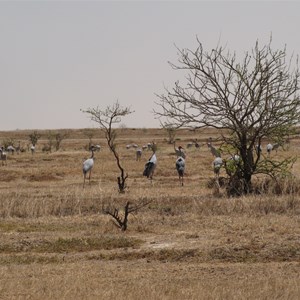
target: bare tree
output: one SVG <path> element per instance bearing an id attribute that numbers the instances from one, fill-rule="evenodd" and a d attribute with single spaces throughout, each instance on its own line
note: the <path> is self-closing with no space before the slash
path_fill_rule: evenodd
<path id="1" fill-rule="evenodd" d="M 57 152 L 60 149 L 61 143 L 64 139 L 68 138 L 69 134 L 68 132 L 63 132 L 65 133 L 60 132 L 57 132 L 55 135 L 55 148 Z"/>
<path id="2" fill-rule="evenodd" d="M 176 128 L 173 126 L 169 124 L 161 124 L 161 125 L 164 129 L 166 132 L 168 136 L 168 138 L 167 142 L 170 144 L 174 144 L 175 140 L 176 132 Z"/>
<path id="3" fill-rule="evenodd" d="M 85 129 L 84 131 L 84 135 L 88 137 L 89 141 L 89 143 L 87 149 L 88 150 L 90 150 L 93 143 L 93 141 L 92 140 L 95 135 L 95 131 L 91 129 Z"/>
<path id="4" fill-rule="evenodd" d="M 286 49 L 272 51 L 272 38 L 267 45 L 260 47 L 258 41 L 250 52 L 246 52 L 243 59 L 239 61 L 235 53 L 231 53 L 219 45 L 210 51 L 205 51 L 200 41 L 197 38 L 198 46 L 195 51 L 188 49 L 178 50 L 178 64 L 171 64 L 173 69 L 186 72 L 186 81 L 183 85 L 177 81 L 172 89 L 166 89 L 166 93 L 158 96 L 158 109 L 154 111 L 158 118 L 164 118 L 165 122 L 173 126 L 199 128 L 208 126 L 218 129 L 223 143 L 229 146 L 231 150 L 239 154 L 241 160 L 238 166 L 238 181 L 243 193 L 251 192 L 251 181 L 253 174 L 264 173 L 272 176 L 281 172 L 282 166 L 286 166 L 291 160 L 277 162 L 263 156 L 262 151 L 255 151 L 256 145 L 260 146 L 264 138 L 283 142 L 300 119 L 299 78 L 298 60 L 293 57 L 287 58 Z M 223 129 L 230 133 L 225 135 Z"/>
<path id="5" fill-rule="evenodd" d="M 124 211 L 123 215 L 119 215 L 119 209 L 115 208 L 115 207 L 110 205 L 102 208 L 103 213 L 107 214 L 113 217 L 114 221 L 114 225 L 115 225 L 123 231 L 126 231 L 128 224 L 128 218 L 129 214 L 133 213 L 139 210 L 147 205 L 153 201 L 151 200 L 147 200 L 149 201 L 142 201 L 138 204 L 133 204 L 128 201 L 126 203 L 124 207 Z"/>
<path id="6" fill-rule="evenodd" d="M 54 143 L 54 134 L 49 130 L 47 133 L 47 138 L 48 142 L 47 144 L 43 146 L 42 151 L 50 152 L 50 153 L 52 152 L 52 148 Z"/>
<path id="7" fill-rule="evenodd" d="M 121 118 L 128 115 L 132 113 L 131 109 L 127 107 L 123 108 L 118 101 L 112 105 L 107 107 L 105 110 L 101 110 L 99 107 L 95 108 L 90 108 L 82 112 L 88 113 L 90 116 L 92 121 L 94 121 L 99 124 L 102 129 L 104 130 L 109 149 L 110 149 L 114 156 L 121 174 L 117 178 L 118 186 L 121 193 L 125 192 L 126 186 L 125 182 L 128 177 L 128 174 L 125 175 L 125 171 L 121 164 L 120 158 L 116 148 L 116 142 L 115 144 L 116 136 L 116 132 L 113 128 L 113 125 L 121 122 Z"/>

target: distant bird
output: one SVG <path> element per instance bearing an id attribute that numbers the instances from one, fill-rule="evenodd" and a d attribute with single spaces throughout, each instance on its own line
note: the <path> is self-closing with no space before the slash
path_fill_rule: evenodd
<path id="1" fill-rule="evenodd" d="M 140 148 L 139 147 L 136 151 L 136 161 L 140 161 L 140 160 L 142 156 L 142 149 Z"/>
<path id="2" fill-rule="evenodd" d="M 91 172 L 94 165 L 94 151 L 90 151 L 92 152 L 91 157 L 83 162 L 83 170 L 84 180 L 83 187 L 85 186 L 85 182 L 87 173 L 89 173 L 89 182 L 90 184 Z"/>
<path id="3" fill-rule="evenodd" d="M 213 168 L 216 178 L 218 178 L 220 173 L 220 170 L 223 164 L 223 161 L 221 157 L 216 157 L 214 161 L 213 162 Z"/>
<path id="4" fill-rule="evenodd" d="M 187 147 L 188 149 L 193 147 L 194 143 L 193 142 L 189 142 L 188 144 L 187 142 Z"/>
<path id="5" fill-rule="evenodd" d="M 7 155 L 5 151 L 4 152 L 4 147 L 1 147 L 0 150 L 0 156 L 2 163 L 3 166 L 5 161 L 5 164 L 7 164 Z"/>
<path id="6" fill-rule="evenodd" d="M 276 151 L 277 154 L 277 151 L 280 145 L 279 143 L 275 143 L 273 146 L 273 149 L 271 149 Z"/>
<path id="7" fill-rule="evenodd" d="M 91 145 L 90 147 L 90 151 L 94 151 L 95 153 L 95 151 L 99 152 L 101 150 L 101 146 L 97 144 L 98 145 Z"/>
<path id="8" fill-rule="evenodd" d="M 268 155 L 269 157 L 271 153 L 272 149 L 273 151 L 273 146 L 270 142 L 269 144 L 267 144 L 266 148 Z"/>
<path id="9" fill-rule="evenodd" d="M 15 150 L 15 148 L 11 145 L 9 145 L 6 149 L 8 153 L 10 153 L 14 154 Z"/>
<path id="10" fill-rule="evenodd" d="M 185 159 L 182 157 L 178 157 L 176 161 L 176 169 L 178 173 L 179 177 L 179 180 L 182 186 L 183 186 L 183 180 L 185 169 Z"/>
<path id="11" fill-rule="evenodd" d="M 211 140 L 207 142 L 207 145 L 210 150 L 211 153 L 214 157 L 219 158 L 221 157 L 220 151 L 214 147 L 212 145 Z"/>
<path id="12" fill-rule="evenodd" d="M 127 144 L 126 147 L 126 149 L 129 149 L 133 146 L 131 144 Z"/>
<path id="13" fill-rule="evenodd" d="M 200 143 L 199 145 L 197 138 L 195 141 L 195 148 L 200 148 Z"/>
<path id="14" fill-rule="evenodd" d="M 237 154 L 236 154 L 232 156 L 232 158 L 237 164 L 240 160 L 240 156 Z"/>
<path id="15" fill-rule="evenodd" d="M 179 146 L 178 149 L 175 145 L 175 141 L 174 143 L 174 149 L 177 157 L 183 157 L 185 160 L 186 156 L 184 150 L 182 146 Z"/>
<path id="16" fill-rule="evenodd" d="M 270 155 L 272 151 L 273 151 L 275 150 L 277 154 L 278 147 L 279 149 L 280 144 L 278 143 L 272 144 L 270 143 L 266 146 L 268 155 Z"/>
<path id="17" fill-rule="evenodd" d="M 156 168 L 157 164 L 157 160 L 155 152 L 154 152 L 152 156 L 150 157 L 148 161 L 145 165 L 144 172 L 143 171 L 143 176 L 146 176 L 147 178 L 152 180 L 155 168 Z"/>
<path id="18" fill-rule="evenodd" d="M 255 148 L 257 155 L 261 153 L 262 149 L 261 150 L 261 145 L 259 144 L 257 144 Z"/>
<path id="19" fill-rule="evenodd" d="M 32 156 L 35 152 L 35 146 L 33 144 L 30 148 L 30 150 L 32 154 Z"/>

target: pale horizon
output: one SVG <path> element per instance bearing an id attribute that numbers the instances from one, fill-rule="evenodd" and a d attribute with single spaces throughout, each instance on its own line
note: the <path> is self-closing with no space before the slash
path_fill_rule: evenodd
<path id="1" fill-rule="evenodd" d="M 97 107 L 104 108 L 118 100 L 122 106 L 129 106 L 136 112 L 124 118 L 120 123 L 129 128 L 160 128 L 159 121 L 155 119 L 152 110 L 156 108 L 155 103 L 159 99 L 154 95 L 164 93 L 164 86 L 171 87 L 182 75 L 171 68 L 167 61 L 177 62 L 177 50 L 175 46 L 195 50 L 197 36 L 207 51 L 213 48 L 219 43 L 240 55 L 253 48 L 257 40 L 262 44 L 268 44 L 271 34 L 273 49 L 283 49 L 286 45 L 289 54 L 299 55 L 300 51 L 300 41 L 298 37 L 300 2 L 291 1 L 148 1 L 3 1 L 0 4 L 0 35 L 1 39 L 0 62 L 0 92 L 1 104 L 0 131 L 97 128 L 97 124 L 91 121 L 87 115 L 79 110 Z"/>

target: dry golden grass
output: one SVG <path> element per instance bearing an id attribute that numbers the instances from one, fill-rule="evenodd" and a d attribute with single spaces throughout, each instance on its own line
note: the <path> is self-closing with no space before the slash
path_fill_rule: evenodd
<path id="1" fill-rule="evenodd" d="M 298 194 L 251 196 L 227 199 L 223 190 L 217 197 L 206 184 L 213 175 L 211 168 L 212 158 L 206 147 L 187 149 L 187 174 L 184 187 L 180 186 L 176 172 L 173 147 L 165 142 L 166 134 L 160 129 L 123 129 L 119 132 L 118 147 L 125 170 L 129 173 L 128 188 L 125 194 L 118 194 L 116 178 L 119 174 L 114 160 L 107 148 L 102 134 L 96 130 L 95 140 L 103 146 L 101 152 L 96 152 L 96 159 L 91 182 L 83 190 L 82 161 L 90 155 L 84 148 L 88 142 L 82 130 L 69 130 L 70 137 L 62 143 L 63 150 L 47 154 L 40 151 L 45 140 L 39 140 L 36 154 L 25 153 L 9 155 L 6 167 L 0 165 L 0 299 L 133 299 L 300 299 L 300 200 Z M 137 203 L 152 200 L 148 205 L 129 217 L 128 230 L 124 233 L 114 226 L 110 217 L 102 213 L 102 207 L 111 203 L 121 209 L 127 201 Z M 141 162 L 135 162 L 135 150 L 126 150 L 125 145 L 129 143 L 146 144 L 153 140 L 158 144 L 158 166 L 152 183 L 142 176 L 144 164 L 151 154 L 145 150 Z M 206 130 L 195 132 L 183 130 L 178 133 L 178 144 L 185 145 L 195 137 L 202 143 L 215 132 Z M 29 131 L 0 132 L 0 141 L 11 137 L 25 145 Z M 299 141 L 294 137 L 287 152 L 280 151 L 272 154 L 280 157 L 297 156 Z M 300 175 L 300 162 L 296 162 L 292 170 L 296 177 Z"/>

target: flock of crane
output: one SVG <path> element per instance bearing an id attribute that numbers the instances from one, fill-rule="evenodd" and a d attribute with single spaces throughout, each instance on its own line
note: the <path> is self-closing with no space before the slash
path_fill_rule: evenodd
<path id="1" fill-rule="evenodd" d="M 18 154 L 21 152 L 23 152 L 23 150 L 20 146 L 20 142 L 19 145 L 16 147 L 12 147 L 14 146 L 10 145 L 5 148 L 2 145 L 0 148 L 0 159 L 2 163 L 2 165 L 6 164 L 7 160 L 7 153 L 15 154 L 14 153 L 16 152 Z M 30 148 L 31 153 L 34 154 L 35 152 L 35 147 L 33 144 Z"/>
<path id="2" fill-rule="evenodd" d="M 156 146 L 154 142 L 146 144 L 140 149 L 137 144 L 130 144 L 126 145 L 126 149 L 135 148 L 136 150 L 136 159 L 138 162 L 141 158 L 143 150 L 147 149 L 152 151 L 152 154 L 146 163 L 144 168 L 143 175 L 149 179 L 152 180 L 157 164 L 156 150 Z M 177 157 L 175 165 L 178 173 L 181 184 L 183 185 L 183 179 L 185 168 L 185 154 L 183 149 L 180 145 L 177 149 L 174 143 L 175 154 L 176 152 Z M 94 151 L 95 151 L 94 147 L 91 147 L 91 157 L 87 159 L 83 162 L 83 168 L 82 166 L 84 180 L 83 187 L 85 187 L 85 182 L 88 176 L 89 183 L 91 178 L 91 174 L 94 164 Z M 99 148 L 100 151 L 100 145 Z"/>
<path id="3" fill-rule="evenodd" d="M 157 164 L 156 149 L 156 145 L 153 143 L 149 143 L 141 148 L 139 148 L 137 144 L 130 144 L 126 145 L 126 149 L 134 148 L 136 151 L 136 159 L 138 162 L 141 158 L 143 150 L 148 149 L 153 151 L 153 153 L 146 163 L 144 168 L 143 175 L 149 179 L 152 180 Z M 175 142 L 173 144 L 176 157 L 175 166 L 179 177 L 179 181 L 182 186 L 184 185 L 184 179 L 186 163 L 186 155 L 183 146 L 176 147 Z M 217 179 L 219 177 L 220 171 L 226 160 L 221 159 L 221 151 L 212 145 L 212 140 L 213 139 L 209 138 L 206 144 L 214 158 L 212 164 L 214 173 Z M 91 172 L 94 165 L 94 150 L 96 149 L 91 149 L 92 154 L 91 157 L 83 162 L 83 170 L 84 180 L 83 187 L 85 184 L 86 178 L 88 173 L 89 182 L 91 177 Z M 273 145 L 269 143 L 266 147 L 267 154 L 270 155 L 271 151 L 278 150 L 279 144 L 275 144 Z M 240 156 L 238 154 L 234 154 L 228 159 L 237 164 L 240 160 Z M 197 148 L 200 148 L 200 144 L 196 141 L 187 144 L 187 148 L 191 148 L 193 145 Z M 257 146 L 255 151 L 262 151 L 261 146 Z M 99 145 L 98 152 L 100 149 Z"/>
<path id="4" fill-rule="evenodd" d="M 130 144 L 126 145 L 126 149 L 134 148 L 136 152 L 136 160 L 140 161 L 141 157 L 144 150 L 150 150 L 153 152 L 151 156 L 148 160 L 146 164 L 143 172 L 143 176 L 147 177 L 148 179 L 152 180 L 157 164 L 156 150 L 156 146 L 154 142 L 146 144 L 140 148 L 137 144 Z M 180 183 L 183 187 L 184 181 L 185 170 L 186 164 L 186 156 L 183 146 L 176 147 L 175 142 L 173 144 L 176 157 L 175 165 L 179 178 Z M 215 148 L 212 144 L 212 140 L 213 139 L 209 138 L 206 144 L 214 158 L 212 165 L 214 173 L 217 178 L 219 177 L 220 171 L 225 161 L 221 157 L 221 153 L 219 149 Z M 100 145 L 91 145 L 89 150 L 91 151 L 91 157 L 85 160 L 82 168 L 84 180 L 83 185 L 84 188 L 87 177 L 90 183 L 91 174 L 94 164 L 94 151 L 100 151 L 101 147 Z M 0 148 L 0 158 L 2 162 L 2 165 L 6 164 L 7 158 L 7 153 L 11 153 L 14 154 L 14 152 L 19 153 L 20 151 L 20 147 L 9 146 L 5 149 L 2 145 Z M 271 151 L 277 151 L 280 145 L 278 144 L 272 144 L 268 143 L 266 147 L 267 154 L 270 155 Z M 193 145 L 196 148 L 200 148 L 200 144 L 195 139 L 195 141 L 187 144 L 187 148 L 191 148 Z M 239 155 L 236 154 L 229 158 L 234 162 L 238 163 L 240 159 Z M 33 144 L 30 148 L 31 153 L 34 154 L 35 152 L 35 147 Z M 256 151 L 262 151 L 261 146 L 257 144 Z"/>

